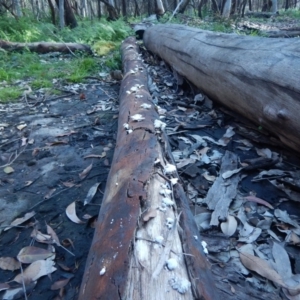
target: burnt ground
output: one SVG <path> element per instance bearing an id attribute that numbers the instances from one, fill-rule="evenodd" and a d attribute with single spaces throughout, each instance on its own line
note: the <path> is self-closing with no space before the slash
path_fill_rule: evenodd
<path id="1" fill-rule="evenodd" d="M 299 177 L 300 161 L 296 153 L 289 151 L 270 133 L 220 106 L 186 82 L 177 81 L 171 68 L 143 50 L 144 57 L 151 79 L 148 83 L 154 103 L 167 111 L 160 111 L 167 125 L 166 129 L 176 162 L 190 200 L 190 205 L 202 237 L 208 244 L 208 259 L 211 263 L 216 285 L 224 299 L 292 299 L 286 290 L 281 289 L 272 276 L 264 276 L 258 266 L 245 268 L 239 257 L 240 250 L 260 257 L 264 261 L 273 261 L 273 267 L 282 276 L 300 273 L 299 248 L 299 224 L 300 208 L 298 203 L 300 190 Z M 50 275 L 39 278 L 35 285 L 28 286 L 27 299 L 76 299 L 83 274 L 86 260 L 93 235 L 93 226 L 99 211 L 115 144 L 118 108 L 118 83 L 90 80 L 86 83 L 70 87 L 73 92 L 62 96 L 20 100 L 16 104 L 0 105 L 0 155 L 1 162 L 0 181 L 0 267 L 5 266 L 1 258 L 16 257 L 22 248 L 32 245 L 47 249 L 47 243 L 40 243 L 31 237 L 35 229 L 47 235 L 46 224 L 50 225 L 57 235 L 60 242 L 67 250 L 54 244 L 55 250 L 54 266 L 57 270 Z M 229 214 L 236 220 L 230 233 L 220 226 L 210 226 L 210 219 L 213 210 L 206 207 L 205 198 L 219 176 L 221 164 L 226 151 L 236 153 L 241 169 L 235 176 L 239 179 L 235 195 L 229 207 Z M 10 282 L 10 289 L 17 288 L 20 297 L 8 298 L 5 285 L 0 285 L 2 299 L 25 299 L 21 285 L 11 282 L 20 270 L 0 270 L 0 283 Z M 77 217 L 85 223 L 76 223 L 66 216 L 66 208 L 75 201 Z M 34 211 L 35 215 L 28 220 L 13 227 L 6 227 L 14 220 Z M 98 188 L 90 203 L 84 206 L 84 201 L 91 190 L 98 183 Z M 63 288 L 50 289 L 54 283 L 64 279 L 71 279 Z M 282 264 L 288 265 L 285 272 L 279 261 L 287 252 L 288 260 L 282 259 Z M 280 245 L 280 250 L 275 253 L 274 244 Z M 47 238 L 48 244 L 53 244 L 53 237 Z M 29 265 L 23 263 L 23 270 Z M 8 165 L 14 169 L 4 168 Z"/>

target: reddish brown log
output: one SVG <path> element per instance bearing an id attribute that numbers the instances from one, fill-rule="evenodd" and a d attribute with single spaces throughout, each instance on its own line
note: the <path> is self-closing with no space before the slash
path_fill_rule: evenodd
<path id="1" fill-rule="evenodd" d="M 134 38 L 128 38 L 122 45 L 122 49 L 124 76 L 120 91 L 120 104 L 117 140 L 114 156 L 92 244 L 87 261 L 85 272 L 81 286 L 79 300 L 94 299 L 147 299 L 151 300 L 176 299 L 201 299 L 212 300 L 219 299 L 212 278 L 209 265 L 206 258 L 201 249 L 200 237 L 180 185 L 174 189 L 176 204 L 171 205 L 163 212 L 157 209 L 161 202 L 160 190 L 162 186 L 169 182 L 168 176 L 176 176 L 161 173 L 167 162 L 171 160 L 164 151 L 167 142 L 163 133 L 154 128 L 154 122 L 159 117 L 151 101 L 151 97 L 147 89 L 147 72 L 138 54 L 138 50 Z M 169 230 L 166 224 L 167 217 L 177 218 L 185 232 L 180 236 L 176 220 Z M 171 271 L 165 269 L 166 260 L 172 257 L 178 261 L 178 268 Z M 189 283 L 183 288 L 182 293 L 171 287 L 175 280 Z M 134 122 L 129 118 L 136 114 L 141 114 L 144 119 L 139 122 Z M 159 244 L 154 239 L 159 233 L 165 238 L 163 243 Z M 152 105 L 148 109 L 141 107 L 142 102 Z M 127 124 L 132 131 L 129 134 L 122 124 Z M 184 255 L 185 250 L 192 255 Z M 160 164 L 154 163 L 159 158 Z"/>
<path id="2" fill-rule="evenodd" d="M 18 43 L 1 40 L 0 41 L 0 48 L 1 48 L 7 51 L 20 51 L 28 49 L 28 50 L 42 54 L 51 52 L 55 52 L 68 53 L 76 51 L 82 51 L 87 52 L 92 55 L 92 51 L 91 49 L 88 45 L 75 43 L 61 43 L 47 42 L 25 43 Z"/>

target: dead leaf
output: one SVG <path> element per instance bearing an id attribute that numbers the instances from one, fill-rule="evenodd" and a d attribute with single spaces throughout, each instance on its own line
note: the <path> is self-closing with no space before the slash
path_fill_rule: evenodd
<path id="1" fill-rule="evenodd" d="M 56 190 L 56 188 L 54 188 L 50 190 L 44 197 L 45 200 L 49 199 Z"/>
<path id="2" fill-rule="evenodd" d="M 48 258 L 54 255 L 55 254 L 50 251 L 45 249 L 32 246 L 28 246 L 21 249 L 17 256 L 17 259 L 22 263 L 24 263 L 29 264 L 39 260 L 43 260 Z"/>
<path id="3" fill-rule="evenodd" d="M 75 201 L 71 203 L 66 209 L 66 214 L 71 221 L 75 223 L 80 224 L 85 223 L 85 222 L 79 219 L 76 214 L 76 203 Z"/>
<path id="4" fill-rule="evenodd" d="M 228 179 L 229 178 L 235 174 L 239 173 L 243 168 L 237 168 L 239 169 L 231 170 L 227 171 L 222 174 L 222 178 L 224 179 Z"/>
<path id="5" fill-rule="evenodd" d="M 19 274 L 12 280 L 22 284 L 23 281 L 26 284 L 30 283 L 35 281 L 41 277 L 52 273 L 53 272 L 57 270 L 54 266 L 55 262 L 49 258 L 46 260 L 40 260 L 36 261 L 31 264 L 24 270 L 23 274 Z"/>
<path id="6" fill-rule="evenodd" d="M 74 245 L 73 241 L 69 238 L 65 238 L 67 239 L 62 240 L 62 245 L 65 247 L 73 246 L 72 247 L 74 250 Z"/>
<path id="7" fill-rule="evenodd" d="M 246 199 L 248 201 L 250 201 L 258 203 L 266 206 L 271 209 L 275 209 L 274 208 L 271 204 L 266 201 L 262 199 L 251 195 L 252 196 L 247 196 L 243 198 Z"/>
<path id="8" fill-rule="evenodd" d="M 54 243 L 58 245 L 59 246 L 61 246 L 61 244 L 57 235 L 50 225 L 49 226 L 46 222 L 47 232 L 51 237 Z"/>
<path id="9" fill-rule="evenodd" d="M 275 263 L 275 268 L 278 273 L 283 279 L 288 278 L 289 278 L 293 275 L 292 272 L 291 267 L 291 263 L 288 254 L 284 248 L 279 244 L 275 242 L 274 243 L 272 249 L 272 253 Z"/>
<path id="10" fill-rule="evenodd" d="M 20 263 L 18 261 L 11 257 L 0 257 L 0 268 L 3 270 L 7 270 L 12 271 L 16 270 L 20 268 Z"/>
<path id="11" fill-rule="evenodd" d="M 92 218 L 94 216 L 88 215 L 90 214 L 86 214 L 82 216 L 83 219 L 88 220 Z"/>
<path id="12" fill-rule="evenodd" d="M 88 167 L 83 170 L 79 175 L 80 179 L 83 180 L 88 174 L 91 170 L 93 166 L 92 162 Z"/>
<path id="13" fill-rule="evenodd" d="M 226 222 L 222 222 L 221 225 L 221 229 L 224 234 L 228 236 L 232 236 L 235 232 L 237 228 L 237 222 L 234 216 L 228 215 L 227 220 Z"/>
<path id="14" fill-rule="evenodd" d="M 84 206 L 89 203 L 90 203 L 93 198 L 95 195 L 101 182 L 97 183 L 95 183 L 89 190 L 87 195 L 84 201 Z"/>
<path id="15" fill-rule="evenodd" d="M 23 137 L 22 136 L 21 141 L 22 141 L 21 146 L 25 146 L 27 142 L 27 138 Z"/>
<path id="16" fill-rule="evenodd" d="M 51 240 L 51 236 L 47 234 L 45 234 L 39 231 L 35 228 L 34 228 L 31 234 L 32 239 L 33 238 L 37 241 L 43 243 L 47 243 L 52 242 Z"/>
<path id="17" fill-rule="evenodd" d="M 84 157 L 84 159 L 89 158 L 101 158 L 99 159 L 106 157 L 106 153 L 104 150 L 101 155 L 91 154 Z"/>
<path id="18" fill-rule="evenodd" d="M 75 276 L 71 275 L 70 278 L 64 279 L 54 282 L 51 286 L 51 290 L 58 290 L 62 288 L 68 284 L 70 280 L 70 279 L 74 277 Z"/>
<path id="19" fill-rule="evenodd" d="M 3 169 L 3 170 L 6 174 L 10 174 L 14 172 L 14 169 L 10 166 L 8 166 Z"/>
<path id="20" fill-rule="evenodd" d="M 271 150 L 267 148 L 263 149 L 260 149 L 256 148 L 256 151 L 259 156 L 268 158 L 272 158 L 272 152 Z"/>
<path id="21" fill-rule="evenodd" d="M 32 156 L 34 157 L 39 153 L 40 149 L 39 148 L 35 148 L 32 152 Z"/>
<path id="22" fill-rule="evenodd" d="M 7 283 L 0 283 L 0 291 L 6 290 L 10 288 L 10 285 Z"/>
<path id="23" fill-rule="evenodd" d="M 214 182 L 216 180 L 216 176 L 211 175 L 210 176 L 208 172 L 204 172 L 202 175 L 207 181 Z"/>
<path id="24" fill-rule="evenodd" d="M 25 187 L 29 186 L 34 182 L 32 181 L 25 181 L 24 186 Z"/>
<path id="25" fill-rule="evenodd" d="M 27 127 L 27 124 L 21 124 L 17 126 L 17 129 L 21 131 L 22 130 Z"/>
<path id="26" fill-rule="evenodd" d="M 268 262 L 258 257 L 252 255 L 248 253 L 244 253 L 240 252 L 240 258 L 243 265 L 248 269 L 252 271 L 254 271 L 263 277 L 276 283 L 283 287 L 285 287 L 285 285 L 280 275 L 270 266 Z"/>
<path id="27" fill-rule="evenodd" d="M 300 244 L 300 239 L 298 235 L 297 235 L 293 232 L 291 232 L 289 236 L 286 238 L 286 242 L 290 243 L 294 245 L 299 246 Z"/>
<path id="28" fill-rule="evenodd" d="M 15 226 L 17 226 L 27 221 L 36 214 L 35 213 L 33 210 L 32 212 L 26 213 L 24 217 L 15 219 L 8 227 L 3 230 L 6 231 Z"/>
<path id="29" fill-rule="evenodd" d="M 75 186 L 76 184 L 74 182 L 70 181 L 66 182 L 62 182 L 62 184 L 66 187 L 70 188 Z"/>
<path id="30" fill-rule="evenodd" d="M 55 137 L 60 137 L 69 136 L 73 134 L 76 134 L 78 132 L 76 131 L 72 131 L 74 130 L 70 131 L 70 132 L 58 135 Z"/>

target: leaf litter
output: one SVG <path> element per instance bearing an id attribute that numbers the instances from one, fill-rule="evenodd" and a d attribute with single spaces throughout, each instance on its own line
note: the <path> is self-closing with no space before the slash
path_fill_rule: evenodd
<path id="1" fill-rule="evenodd" d="M 100 83 L 96 80 L 89 80 L 89 84 L 78 84 L 76 88 L 79 95 L 83 90 L 87 101 L 80 101 L 79 97 L 64 93 L 59 97 L 52 95 L 41 95 L 37 92 L 34 106 L 30 105 L 31 100 L 28 96 L 28 106 L 23 102 L 17 102 L 0 106 L 2 124 L 0 140 L 0 161 L 2 165 L 0 177 L 0 222 L 1 226 L 0 251 L 0 299 L 24 299 L 24 292 L 30 295 L 30 299 L 40 299 L 41 295 L 46 298 L 53 299 L 60 294 L 68 299 L 77 299 L 78 290 L 82 277 L 89 246 L 93 232 L 92 221 L 86 225 L 80 224 L 74 229 L 74 224 L 64 213 L 69 204 L 80 198 L 77 207 L 87 219 L 96 219 L 95 208 L 88 205 L 83 206 L 83 200 L 93 201 L 99 207 L 103 193 L 88 193 L 89 189 L 97 183 L 106 181 L 115 143 L 113 134 L 117 128 L 114 116 L 117 110 L 116 101 L 118 93 L 117 85 Z M 93 164 L 86 165 L 85 158 L 93 158 Z M 96 108 L 90 116 L 81 113 Z M 19 129 L 14 124 L 21 125 Z M 15 278 L 14 282 L 8 281 Z M 26 147 L 27 152 L 22 151 Z"/>

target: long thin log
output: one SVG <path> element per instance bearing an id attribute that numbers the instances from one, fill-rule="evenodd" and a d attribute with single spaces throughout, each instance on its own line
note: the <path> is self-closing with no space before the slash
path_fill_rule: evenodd
<path id="1" fill-rule="evenodd" d="M 32 52 L 36 52 L 40 54 L 48 53 L 51 52 L 55 52 L 68 53 L 76 51 L 82 51 L 87 52 L 92 55 L 92 51 L 91 49 L 88 45 L 75 43 L 62 43 L 46 42 L 24 43 L 9 42 L 9 41 L 0 40 L 0 48 L 1 48 L 7 51 L 21 51 L 27 49 L 31 51 Z"/>
<path id="2" fill-rule="evenodd" d="M 167 170 L 167 164 L 173 161 L 165 152 L 167 143 L 162 129 L 155 127 L 154 123 L 159 117 L 154 107 L 147 89 L 147 72 L 138 54 L 138 49 L 133 38 L 127 38 L 122 45 L 122 53 L 124 76 L 120 90 L 120 103 L 117 142 L 102 204 L 97 222 L 93 241 L 90 250 L 80 291 L 79 300 L 100 299 L 147 299 L 151 300 L 180 299 L 198 299 L 215 300 L 219 299 L 214 285 L 210 268 L 201 246 L 201 240 L 182 189 L 178 183 L 171 184 L 170 179 L 177 176 L 175 170 Z M 133 121 L 137 117 L 141 121 Z"/>
<path id="3" fill-rule="evenodd" d="M 168 63 L 180 74 L 184 76 L 207 94 L 207 95 L 277 135 L 284 144 L 298 151 L 300 146 L 300 120 L 299 116 L 300 106 L 300 50 L 300 39 L 273 39 L 243 36 L 232 34 L 215 33 L 179 25 L 156 25 L 145 30 L 144 39 L 145 46 L 151 51 L 157 54 Z"/>

